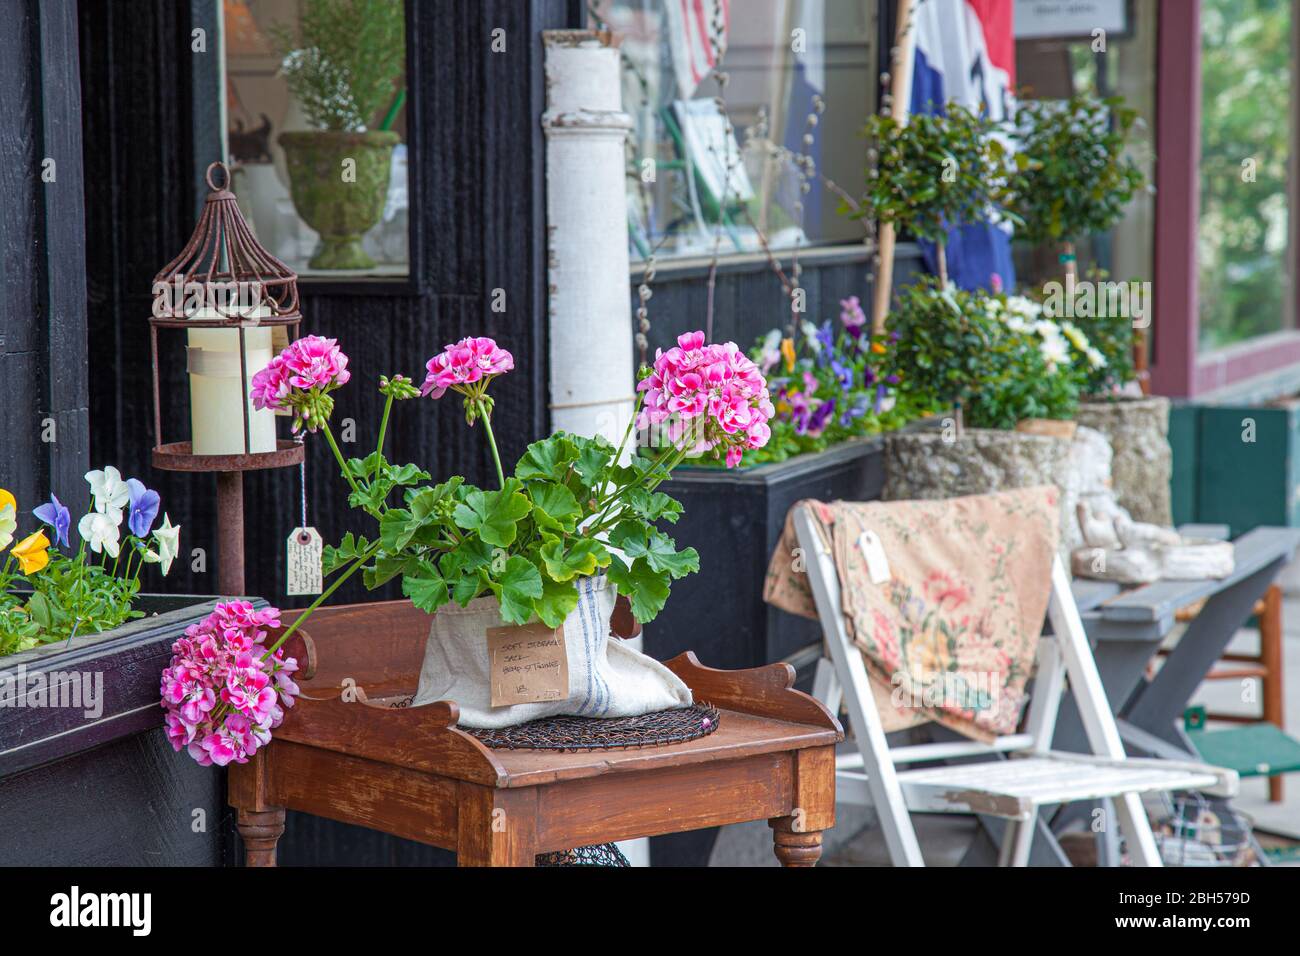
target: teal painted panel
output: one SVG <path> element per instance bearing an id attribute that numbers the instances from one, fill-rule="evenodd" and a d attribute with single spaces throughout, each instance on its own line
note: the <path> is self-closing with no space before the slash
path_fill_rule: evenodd
<path id="1" fill-rule="evenodd" d="M 1204 523 L 1227 523 L 1234 537 L 1261 525 L 1300 525 L 1295 492 L 1300 486 L 1296 470 L 1297 416 L 1295 407 L 1205 406 L 1200 410 L 1197 446 L 1200 464 L 1196 501 L 1197 520 Z"/>
<path id="2" fill-rule="evenodd" d="M 1175 526 L 1202 521 L 1197 512 L 1197 493 L 1199 462 L 1198 447 L 1200 406 L 1189 404 L 1176 404 L 1171 407 L 1168 437 L 1172 452 L 1171 487 L 1172 516 Z"/>

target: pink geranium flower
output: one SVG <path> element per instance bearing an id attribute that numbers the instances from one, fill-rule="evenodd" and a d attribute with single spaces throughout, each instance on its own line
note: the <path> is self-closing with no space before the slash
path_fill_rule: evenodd
<path id="1" fill-rule="evenodd" d="M 348 382 L 352 374 L 347 370 L 348 359 L 338 346 L 336 339 L 310 335 L 294 341 L 266 366 L 255 374 L 251 382 L 250 395 L 255 409 L 288 410 L 293 412 L 293 431 L 305 426 L 312 432 L 327 421 L 333 403 L 328 394 Z"/>
<path id="2" fill-rule="evenodd" d="M 264 643 L 270 629 L 280 626 L 279 610 L 272 608 L 255 608 L 247 600 L 219 603 L 204 620 L 187 628 L 185 636 L 174 642 L 172 660 L 161 676 L 160 702 L 166 711 L 165 726 L 168 739 L 177 752 L 184 748 L 199 764 L 224 766 L 232 762 L 243 763 L 271 738 L 271 731 L 282 722 L 285 709 L 301 691 L 290 676 L 299 669 L 296 659 L 286 657 L 281 647 L 268 656 Z"/>
<path id="3" fill-rule="evenodd" d="M 513 356 L 489 337 L 467 337 L 455 343 L 447 345 L 444 350 L 426 363 L 427 375 L 420 392 L 424 395 L 440 399 L 449 389 L 458 391 L 469 397 L 472 392 L 481 392 L 492 379 L 514 368 Z"/>
<path id="4" fill-rule="evenodd" d="M 679 335 L 677 347 L 657 353 L 652 371 L 637 386 L 644 395 L 636 427 L 642 430 L 658 425 L 669 441 L 696 452 L 724 453 L 727 467 L 740 465 L 745 448 L 762 448 L 772 436 L 768 422 L 775 412 L 762 371 L 733 343 L 707 344 L 703 332 L 697 331 Z"/>

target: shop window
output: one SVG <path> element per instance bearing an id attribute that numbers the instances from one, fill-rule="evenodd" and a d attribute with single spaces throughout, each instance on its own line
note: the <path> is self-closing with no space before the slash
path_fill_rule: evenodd
<path id="1" fill-rule="evenodd" d="M 1022 99 L 1064 100 L 1077 93 L 1124 97 L 1125 105 L 1137 111 L 1140 121 L 1132 131 L 1128 152 L 1150 184 L 1155 182 L 1156 2 L 1131 4 L 1116 0 L 1091 9 L 1061 10 L 1059 4 L 1045 11 L 1028 4 L 1032 16 L 1022 16 L 1021 4 L 1017 4 L 1016 37 L 1017 94 Z M 1101 269 L 1116 281 L 1154 279 L 1154 227 L 1156 194 L 1151 189 L 1136 190 L 1121 219 L 1106 233 L 1089 236 L 1076 243 L 1079 276 Z M 1036 288 L 1061 277 L 1060 247 L 1033 247 L 1017 242 L 1015 257 L 1018 284 L 1023 288 Z M 1105 36 L 1093 34 L 1100 22 Z"/>
<path id="2" fill-rule="evenodd" d="M 227 126 L 227 152 L 240 205 L 263 245 L 305 277 L 342 279 L 404 277 L 409 273 L 409 236 L 405 10 L 402 0 L 223 0 L 222 43 Z"/>
<path id="3" fill-rule="evenodd" d="M 1213 349 L 1291 326 L 1294 293 L 1291 264 L 1290 172 L 1294 79 L 1291 71 L 1294 15 L 1290 0 L 1201 0 L 1202 109 L 1198 240 L 1200 348 Z"/>
<path id="4" fill-rule="evenodd" d="M 658 259 L 712 255 L 717 241 L 722 255 L 760 252 L 760 232 L 774 250 L 863 241 L 863 224 L 839 214 L 840 199 L 822 182 L 823 175 L 853 195 L 861 193 L 867 154 L 861 130 L 867 116 L 877 108 L 876 2 L 866 0 L 601 0 L 591 3 L 592 20 L 620 35 L 624 67 L 623 106 L 635 122 L 628 153 L 628 206 L 632 256 L 642 259 L 653 249 Z M 721 68 L 730 78 L 722 89 L 711 71 L 717 46 L 724 49 Z M 720 93 L 725 104 L 725 117 L 716 104 Z"/>

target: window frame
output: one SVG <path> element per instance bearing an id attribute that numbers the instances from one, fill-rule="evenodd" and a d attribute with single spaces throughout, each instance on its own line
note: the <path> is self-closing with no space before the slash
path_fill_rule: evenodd
<path id="1" fill-rule="evenodd" d="M 419 0 L 403 0 L 405 16 L 406 138 L 408 179 L 407 272 L 405 276 L 349 276 L 334 278 L 322 273 L 298 274 L 298 287 L 303 294 L 314 296 L 420 296 L 425 291 L 421 217 L 417 214 L 422 197 L 423 185 L 417 160 L 419 155 L 421 90 L 419 60 L 414 54 L 416 37 L 421 26 Z M 230 163 L 227 130 L 226 72 L 224 0 L 211 4 L 211 25 L 216 34 L 218 56 L 210 58 L 216 69 L 203 70 L 204 57 L 194 57 L 196 87 L 211 90 L 217 98 L 215 114 L 221 119 L 216 143 L 195 150 L 195 179 L 199 204 L 207 191 L 202 179 L 208 163 L 200 159 L 214 147 L 226 164 Z M 200 73 L 208 73 L 211 82 L 203 83 Z M 202 145 L 198 138 L 201 134 L 196 130 L 196 147 Z"/>

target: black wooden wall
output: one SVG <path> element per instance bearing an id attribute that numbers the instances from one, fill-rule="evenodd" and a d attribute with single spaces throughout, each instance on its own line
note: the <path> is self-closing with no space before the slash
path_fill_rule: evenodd
<path id="1" fill-rule="evenodd" d="M 14 493 L 24 514 L 44 501 L 51 487 L 72 489 L 86 469 L 88 438 L 84 238 L 82 214 L 82 148 L 81 105 L 76 48 L 76 0 L 8 0 L 0 28 L 0 227 L 0 486 Z"/>
<path id="2" fill-rule="evenodd" d="M 569 0 L 420 0 L 409 5 L 409 101 L 412 209 L 411 282 L 303 283 L 303 331 L 337 337 L 349 357 L 353 380 L 337 397 L 335 424 L 350 418 L 356 423 L 355 454 L 373 448 L 382 402 L 375 390 L 380 374 L 401 372 L 422 380 L 424 361 L 446 343 L 468 334 L 492 334 L 516 355 L 516 371 L 497 385 L 496 433 L 508 460 L 546 431 L 545 260 L 540 30 L 577 23 L 578 6 Z M 93 169 L 86 186 L 91 373 L 91 456 L 96 464 L 110 461 L 162 491 L 164 509 L 183 527 L 182 544 L 206 550 L 206 572 L 176 566 L 162 589 L 210 593 L 215 588 L 215 482 L 211 477 L 154 472 L 148 464 L 153 435 L 149 389 L 148 316 L 152 276 L 182 247 L 192 229 L 202 170 L 215 156 L 211 82 L 216 45 L 192 53 L 191 33 L 206 7 L 164 0 L 80 0 L 86 142 Z M 472 481 L 486 481 L 490 466 L 480 429 L 466 430 L 458 402 L 425 400 L 400 405 L 389 428 L 389 457 L 419 462 L 437 474 L 463 473 Z M 299 520 L 299 476 L 295 469 L 246 476 L 247 590 L 283 605 L 283 541 Z M 306 474 L 309 519 L 329 542 L 348 530 L 371 531 L 351 515 L 327 445 L 309 438 Z M 189 432 L 188 392 L 178 340 L 164 343 L 164 439 L 181 441 Z M 399 596 L 392 586 L 376 595 L 350 582 L 337 596 L 350 601 Z M 492 30 L 505 29 L 506 51 L 491 53 Z M 490 309 L 494 289 L 504 289 L 505 312 Z"/>

